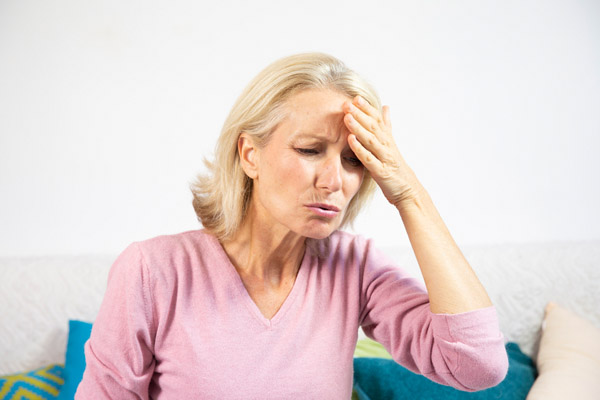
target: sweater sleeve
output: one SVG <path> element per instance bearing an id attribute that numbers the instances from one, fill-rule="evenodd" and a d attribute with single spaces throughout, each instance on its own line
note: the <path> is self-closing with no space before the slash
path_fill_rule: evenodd
<path id="1" fill-rule="evenodd" d="M 373 248 L 369 240 L 365 247 L 362 286 L 362 310 L 360 323 L 366 335 L 382 344 L 397 362 L 412 371 L 421 374 L 438 383 L 466 391 L 482 390 L 496 385 L 504 379 L 508 368 L 508 361 L 494 306 L 458 314 L 435 314 L 430 311 L 428 295 L 424 286 L 388 260 L 384 255 Z"/>
<path id="2" fill-rule="evenodd" d="M 154 335 L 149 274 L 138 245 L 134 243 L 127 248 L 117 259 L 110 270 L 107 289 L 98 315 L 93 325 L 91 335 L 85 346 L 86 369 L 74 399 L 148 399 L 148 389 L 153 373 L 155 362 L 153 355 L 153 341 Z"/>

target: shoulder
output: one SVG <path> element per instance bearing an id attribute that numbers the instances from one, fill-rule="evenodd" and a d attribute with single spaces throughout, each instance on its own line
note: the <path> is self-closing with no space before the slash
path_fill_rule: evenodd
<path id="1" fill-rule="evenodd" d="M 372 258 L 385 260 L 384 254 L 377 249 L 372 239 L 364 237 L 364 236 L 343 231 L 336 231 L 320 244 L 320 252 L 329 258 L 332 257 L 337 259 L 341 257 L 344 259 L 348 258 L 350 259 L 359 260 L 363 263 Z"/>
<path id="2" fill-rule="evenodd" d="M 321 249 L 330 252 L 343 252 L 361 250 L 371 245 L 370 240 L 360 235 L 338 230 L 330 235 L 327 239 L 320 241 Z"/>
<path id="3" fill-rule="evenodd" d="M 395 267 L 395 263 L 376 247 L 373 240 L 360 235 L 342 231 L 335 231 L 326 239 L 321 240 L 311 243 L 309 247 L 319 260 L 319 263 L 338 273 L 353 271 L 360 276 L 364 275 L 367 271 L 375 269 Z"/>
<path id="4" fill-rule="evenodd" d="M 326 259 L 333 260 L 337 264 L 342 263 L 347 268 L 356 269 L 360 276 L 364 277 L 365 281 L 372 281 L 382 277 L 386 277 L 386 279 L 403 279 L 410 276 L 389 254 L 378 247 L 373 239 L 364 237 L 364 236 L 341 231 L 336 231 L 328 239 L 328 246 L 323 246 L 326 250 Z"/>
<path id="5" fill-rule="evenodd" d="M 218 239 L 204 230 L 194 230 L 175 234 L 157 236 L 149 239 L 133 242 L 120 254 L 115 263 L 119 265 L 120 269 L 139 270 L 139 268 L 145 269 L 151 276 L 156 273 L 169 275 L 187 271 L 191 268 L 194 260 L 201 260 L 218 253 Z"/>
<path id="6" fill-rule="evenodd" d="M 174 234 L 162 235 L 139 241 L 134 242 L 133 244 L 147 251 L 151 251 L 155 249 L 160 250 L 169 250 L 173 251 L 184 248 L 195 247 L 216 238 L 208 233 L 204 229 L 192 230 Z"/>
<path id="7" fill-rule="evenodd" d="M 186 258 L 196 253 L 200 253 L 219 245 L 218 240 L 212 235 L 202 229 L 188 231 L 175 234 L 162 235 L 141 241 L 134 242 L 130 247 L 136 247 L 143 257 L 149 261 L 160 262 L 174 261 L 180 258 Z"/>

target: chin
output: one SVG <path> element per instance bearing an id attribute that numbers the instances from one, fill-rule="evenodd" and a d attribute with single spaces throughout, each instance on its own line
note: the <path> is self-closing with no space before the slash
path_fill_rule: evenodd
<path id="1" fill-rule="evenodd" d="M 339 228 L 339 224 L 325 224 L 321 223 L 320 226 L 314 226 L 306 227 L 301 234 L 305 237 L 318 240 L 327 238 L 328 237 Z"/>
<path id="2" fill-rule="evenodd" d="M 330 236 L 333 231 L 331 231 L 325 234 L 313 234 L 303 235 L 307 238 L 318 240 L 324 239 Z"/>

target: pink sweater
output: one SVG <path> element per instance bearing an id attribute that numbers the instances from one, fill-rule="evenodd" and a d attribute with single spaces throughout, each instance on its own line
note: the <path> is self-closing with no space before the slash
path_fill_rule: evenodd
<path id="1" fill-rule="evenodd" d="M 327 249 L 321 242 L 321 256 L 307 248 L 293 288 L 281 308 L 271 320 L 265 318 L 248 294 L 240 278 L 217 239 L 204 231 L 197 230 L 131 244 L 118 258 L 111 269 L 106 294 L 85 349 L 87 367 L 75 399 L 350 399 L 353 376 L 353 357 L 359 325 L 372 338 L 383 344 L 398 363 L 437 382 L 465 390 L 483 389 L 500 383 L 507 370 L 507 358 L 494 307 L 454 315 L 434 314 L 430 312 L 427 294 L 422 284 L 408 276 L 373 247 L 371 241 L 346 233 L 336 232 L 330 236 Z"/>

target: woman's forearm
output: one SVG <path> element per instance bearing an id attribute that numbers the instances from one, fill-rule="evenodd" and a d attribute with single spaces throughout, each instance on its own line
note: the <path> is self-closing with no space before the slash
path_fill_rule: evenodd
<path id="1" fill-rule="evenodd" d="M 387 200 L 396 207 L 399 211 L 424 278 L 429 294 L 431 311 L 435 313 L 460 313 L 490 306 L 491 302 L 486 292 L 451 236 L 429 196 L 402 157 L 393 137 L 389 106 L 384 106 L 381 111 L 370 105 L 361 96 L 357 96 L 351 101 L 347 101 L 343 107 L 345 124 L 349 131 L 348 142 L 351 149 L 361 162 L 381 189 Z"/>
<path id="2" fill-rule="evenodd" d="M 423 275 L 430 299 L 430 308 L 433 313 L 441 313 L 454 314 L 491 306 L 492 304 L 484 288 L 453 239 L 433 203 L 429 195 L 415 177 L 411 189 L 412 195 L 405 198 L 396 206 L 400 214 L 417 260 Z"/>

